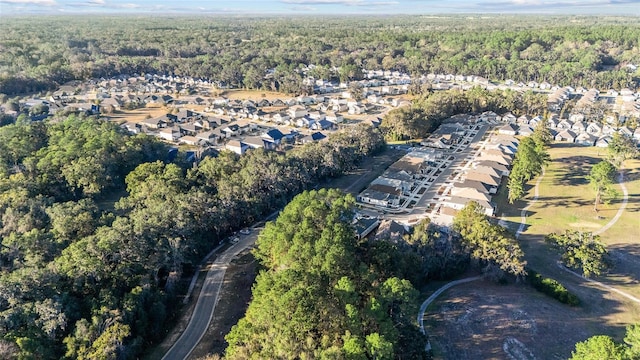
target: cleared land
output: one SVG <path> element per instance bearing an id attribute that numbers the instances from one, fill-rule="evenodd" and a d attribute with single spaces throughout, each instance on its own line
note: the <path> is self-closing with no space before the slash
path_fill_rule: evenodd
<path id="1" fill-rule="evenodd" d="M 560 303 L 524 285 L 498 285 L 487 282 L 474 282 L 450 289 L 428 308 L 425 323 L 426 330 L 430 336 L 435 358 L 446 359 L 506 359 L 511 355 L 513 359 L 565 359 L 569 357 L 575 343 L 598 333 L 609 333 L 619 338 L 623 336 L 624 328 L 622 324 L 602 320 L 591 312 L 591 307 L 570 307 Z M 599 294 L 598 305 L 606 307 L 617 313 L 619 304 L 615 299 L 608 299 L 606 294 Z"/>
<path id="2" fill-rule="evenodd" d="M 107 115 L 107 119 L 119 122 L 128 122 L 137 123 L 142 121 L 148 117 L 153 118 L 161 116 L 165 114 L 171 110 L 161 105 L 155 104 L 150 104 L 146 106 L 148 107 L 132 110 L 119 110 L 111 114 Z"/>
<path id="3" fill-rule="evenodd" d="M 227 90 L 219 94 L 232 100 L 247 100 L 258 101 L 262 99 L 273 100 L 278 99 L 282 100 L 292 98 L 292 96 L 284 93 L 266 91 L 254 90 Z"/>
<path id="4" fill-rule="evenodd" d="M 619 197 L 607 205 L 600 205 L 598 213 L 593 210 L 594 193 L 585 177 L 593 165 L 605 157 L 606 149 L 560 145 L 556 144 L 550 148 L 551 161 L 540 184 L 538 201 L 532 205 L 527 213 L 527 225 L 519 240 L 530 267 L 543 274 L 557 279 L 582 300 L 580 308 L 568 308 L 527 287 L 505 287 L 515 294 L 508 295 L 496 303 L 491 300 L 495 291 L 497 297 L 503 287 L 471 284 L 462 289 L 456 288 L 438 300 L 442 303 L 461 303 L 470 319 L 465 326 L 471 326 L 472 331 L 459 326 L 456 331 L 449 319 L 459 310 L 433 307 L 434 316 L 441 319 L 433 323 L 433 329 L 429 330 L 435 334 L 460 334 L 459 339 L 468 338 L 483 351 L 481 358 L 503 358 L 507 355 L 502 348 L 507 338 L 512 337 L 523 343 L 538 358 L 567 358 L 575 343 L 597 334 L 607 334 L 622 340 L 625 325 L 640 322 L 640 306 L 620 295 L 587 282 L 559 269 L 557 265 L 558 255 L 543 240 L 545 235 L 552 232 L 562 232 L 567 229 L 587 231 L 596 231 L 609 222 L 620 208 L 622 194 L 618 185 Z M 640 295 L 640 160 L 630 160 L 625 163 L 624 181 L 629 193 L 628 205 L 614 226 L 601 234 L 601 240 L 608 244 L 612 257 L 612 267 L 608 273 L 594 279 L 637 297 Z M 500 189 L 499 195 L 494 199 L 498 204 L 498 215 L 514 233 L 520 223 L 520 211 L 533 196 L 534 179 L 528 184 L 526 200 L 511 205 L 506 202 L 506 186 Z M 507 321 L 514 306 L 522 308 L 536 324 L 556 324 L 534 334 L 528 334 L 523 329 L 513 328 L 513 320 Z M 444 358 L 474 357 L 473 353 L 459 351 L 475 351 L 473 347 L 456 342 L 456 335 L 441 346 L 441 353 Z M 477 309 L 486 309 L 489 320 L 480 319 Z M 526 352 L 519 358 L 528 358 Z M 492 322 L 494 311 L 497 321 Z M 547 333 L 551 340 L 544 340 Z"/>

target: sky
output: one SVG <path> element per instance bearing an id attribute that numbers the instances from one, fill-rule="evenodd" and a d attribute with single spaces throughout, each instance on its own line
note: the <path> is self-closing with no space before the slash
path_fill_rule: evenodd
<path id="1" fill-rule="evenodd" d="M 261 15 L 296 15 L 331 14 L 335 15 L 366 14 L 384 15 L 389 14 L 419 14 L 494 13 L 525 13 L 571 15 L 623 15 L 640 16 L 640 0 L 228 0 L 184 0 L 180 1 L 170 0 L 0 0 L 0 17 L 4 15 L 96 13 L 109 14 L 170 14 L 175 13 Z"/>

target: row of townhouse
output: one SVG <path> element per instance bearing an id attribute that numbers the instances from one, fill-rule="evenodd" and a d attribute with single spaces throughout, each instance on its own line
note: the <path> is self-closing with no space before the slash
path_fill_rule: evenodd
<path id="1" fill-rule="evenodd" d="M 436 149 L 415 149 L 394 163 L 381 175 L 371 182 L 369 186 L 357 196 L 357 200 L 362 203 L 387 208 L 399 208 L 407 201 L 411 201 L 411 195 L 422 182 L 430 171 L 434 170 L 438 161 L 442 159 L 444 153 Z"/>
<path id="2" fill-rule="evenodd" d="M 545 121 L 546 125 L 556 142 L 575 143 L 586 146 L 607 147 L 614 133 L 618 133 L 622 135 L 633 139 L 640 145 L 640 127 L 632 130 L 625 126 L 617 127 L 607 124 L 603 124 L 581 121 L 584 117 L 580 114 L 572 114 L 569 119 L 564 119 L 560 120 L 553 117 Z M 532 134 L 535 128 L 544 120 L 539 117 L 530 118 L 526 116 L 521 116 L 513 122 L 510 121 L 498 129 L 498 134 L 528 136 Z M 511 120 L 515 116 L 508 114 L 501 118 Z"/>
<path id="3" fill-rule="evenodd" d="M 479 204 L 487 216 L 495 216 L 495 205 L 492 201 L 492 196 L 496 194 L 503 179 L 509 175 L 510 167 L 518 147 L 519 140 L 513 136 L 499 135 L 491 138 L 479 155 L 472 160 L 471 167 L 459 175 L 459 181 L 453 183 L 451 189 L 442 202 L 439 211 L 440 217 L 446 219 L 443 223 L 450 223 L 457 212 L 465 207 L 469 202 L 474 201 Z"/>

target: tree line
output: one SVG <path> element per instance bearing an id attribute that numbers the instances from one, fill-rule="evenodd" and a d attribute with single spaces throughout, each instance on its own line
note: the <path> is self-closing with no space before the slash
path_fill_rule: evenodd
<path id="1" fill-rule="evenodd" d="M 417 98 L 412 101 L 411 106 L 393 109 L 383 117 L 380 128 L 386 139 L 392 141 L 419 139 L 426 137 L 441 124 L 443 120 L 457 114 L 472 113 L 476 114 L 486 111 L 491 111 L 501 114 L 511 111 L 515 116 L 526 115 L 541 115 L 546 112 L 548 96 L 530 91 L 524 92 L 519 92 L 511 90 L 497 91 L 490 91 L 476 86 L 467 91 L 460 90 L 432 91 L 421 92 Z"/>
<path id="2" fill-rule="evenodd" d="M 309 90 L 301 84 L 300 67 L 313 64 L 318 66 L 311 74 L 319 78 L 344 81 L 362 78 L 362 68 L 402 71 L 418 77 L 428 73 L 479 75 L 491 80 L 547 81 L 553 84 L 617 89 L 638 87 L 638 73 L 627 70 L 624 65 L 638 61 L 637 52 L 640 29 L 633 18 L 594 18 L 501 16 L 497 18 L 471 20 L 463 17 L 450 17 L 445 19 L 399 16 L 387 18 L 242 18 L 174 17 L 168 18 L 94 17 L 90 19 L 75 17 L 7 18 L 0 39 L 0 45 L 5 51 L 0 52 L 0 93 L 11 95 L 49 90 L 67 81 L 139 73 L 173 74 L 208 79 L 235 87 L 274 90 L 290 93 L 301 93 Z M 266 77 L 268 69 L 276 70 Z"/>

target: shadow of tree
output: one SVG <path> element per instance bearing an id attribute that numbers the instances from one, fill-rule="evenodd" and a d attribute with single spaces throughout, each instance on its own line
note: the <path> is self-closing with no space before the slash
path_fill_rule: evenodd
<path id="1" fill-rule="evenodd" d="M 571 186 L 589 184 L 587 177 L 589 174 L 591 167 L 586 165 L 593 165 L 602 160 L 598 158 L 590 156 L 581 156 L 577 155 L 575 156 L 565 157 L 554 160 L 554 162 L 559 162 L 564 164 L 562 172 L 556 172 L 557 176 L 555 178 L 555 184 L 560 185 Z"/>

